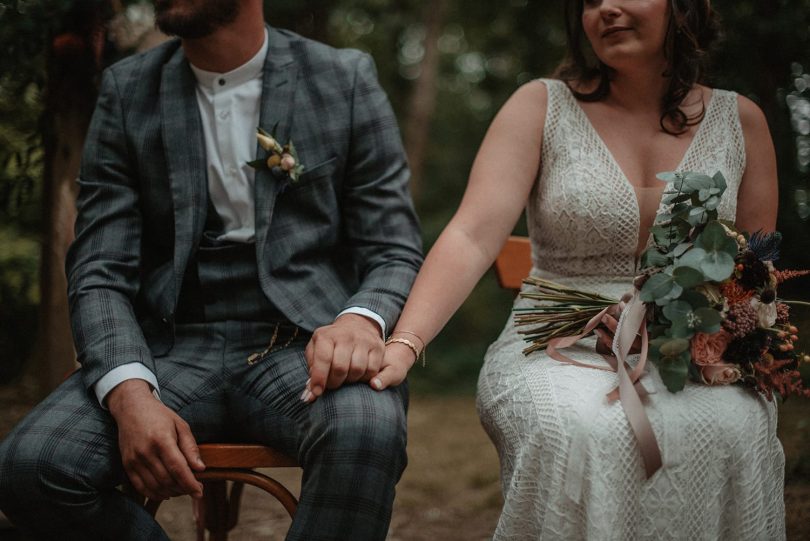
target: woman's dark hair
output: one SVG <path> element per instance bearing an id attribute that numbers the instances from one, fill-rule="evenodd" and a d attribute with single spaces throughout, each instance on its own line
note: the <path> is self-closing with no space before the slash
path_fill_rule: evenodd
<path id="1" fill-rule="evenodd" d="M 698 114 L 688 117 L 679 107 L 695 83 L 702 82 L 709 48 L 719 35 L 719 17 L 712 7 L 710 0 L 670 0 L 670 14 L 665 43 L 665 54 L 668 65 L 662 76 L 669 78 L 669 84 L 662 99 L 660 125 L 666 133 L 677 134 L 685 132 L 688 127 L 700 123 L 705 115 L 705 106 Z M 566 82 L 576 97 L 583 101 L 600 101 L 608 95 L 614 70 L 600 61 L 588 48 L 587 53 L 584 48 L 587 42 L 582 26 L 583 0 L 567 0 L 565 4 L 565 17 L 568 46 L 568 55 L 556 72 L 556 76 Z M 590 82 L 598 79 L 598 86 L 592 91 L 583 93 L 572 87 L 572 83 Z"/>

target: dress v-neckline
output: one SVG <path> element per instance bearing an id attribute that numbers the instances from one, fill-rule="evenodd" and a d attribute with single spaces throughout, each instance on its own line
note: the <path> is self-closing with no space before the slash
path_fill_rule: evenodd
<path id="1" fill-rule="evenodd" d="M 634 267 L 637 268 L 640 256 L 636 254 L 636 250 L 640 243 L 642 231 L 640 231 L 642 220 L 638 189 L 643 189 L 647 187 L 634 185 L 626 174 L 616 158 L 583 109 L 567 84 L 561 82 L 565 89 L 567 96 L 572 104 L 576 114 L 580 115 L 584 123 L 597 143 L 608 157 L 608 161 L 621 178 L 621 184 L 632 192 L 636 219 L 635 236 L 633 247 L 634 261 Z M 676 168 L 670 171 L 681 171 L 690 157 L 698 139 L 703 135 L 709 114 L 715 102 L 716 89 L 712 89 L 709 99 L 704 111 L 704 115 Z M 662 211 L 660 201 L 656 212 Z M 649 231 L 648 238 L 644 245 L 649 245 Z M 662 196 L 666 187 L 665 185 L 662 189 Z"/>
<path id="2" fill-rule="evenodd" d="M 632 183 L 601 135 L 596 128 L 567 85 L 563 83 L 567 91 L 567 93 L 577 112 L 583 119 L 591 133 L 608 156 L 611 163 L 623 179 L 626 185 L 633 189 L 645 186 L 638 186 Z M 680 171 L 687 161 L 690 156 L 698 138 L 701 137 L 703 131 L 706 124 L 705 120 L 709 117 L 709 113 L 713 106 L 715 101 L 716 90 L 712 89 L 709 99 L 704 111 L 704 117 L 691 139 L 682 157 L 674 169 L 669 169 L 665 171 Z"/>

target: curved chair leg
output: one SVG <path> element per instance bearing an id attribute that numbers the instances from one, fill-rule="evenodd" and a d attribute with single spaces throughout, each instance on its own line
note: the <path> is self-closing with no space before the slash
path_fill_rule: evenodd
<path id="1" fill-rule="evenodd" d="M 202 481 L 230 480 L 239 483 L 246 483 L 257 487 L 267 492 L 276 498 L 280 502 L 291 517 L 294 517 L 298 502 L 289 490 L 276 480 L 268 476 L 252 470 L 231 468 L 223 469 L 212 468 L 196 474 L 197 478 Z M 241 488 L 239 488 L 239 494 L 241 494 Z M 238 495 L 236 501 L 238 502 L 239 498 Z"/>
<path id="2" fill-rule="evenodd" d="M 295 514 L 298 502 L 289 490 L 273 478 L 250 469 L 222 468 L 212 468 L 194 475 L 205 485 L 203 500 L 193 500 L 193 508 L 198 541 L 205 541 L 205 530 L 211 532 L 210 541 L 227 541 L 228 533 L 238 522 L 242 492 L 245 483 L 258 487 L 276 498 L 292 518 Z M 129 488 L 126 492 L 137 499 L 153 517 L 163 501 L 145 499 Z M 226 481 L 232 481 L 233 485 L 228 495 Z"/>

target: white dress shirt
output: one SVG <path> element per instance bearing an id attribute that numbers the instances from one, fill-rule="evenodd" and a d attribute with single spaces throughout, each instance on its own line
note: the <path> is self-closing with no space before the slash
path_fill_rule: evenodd
<path id="1" fill-rule="evenodd" d="M 218 239 L 236 242 L 252 242 L 255 238 L 254 170 L 246 163 L 256 158 L 256 134 L 260 112 L 262 88 L 262 72 L 268 48 L 268 38 L 265 30 L 265 40 L 260 50 L 246 63 L 227 73 L 209 72 L 190 65 L 197 80 L 196 96 L 200 112 L 206 151 L 209 196 L 224 225 L 224 232 Z M 149 383 L 155 395 L 159 397 L 159 387 L 155 376 L 143 363 L 133 362 L 115 368 L 99 379 L 94 388 L 98 400 L 104 406 L 104 398 L 115 387 L 127 379 L 142 379 Z M 338 314 L 353 313 L 368 317 L 379 324 L 382 336 L 386 335 L 385 321 L 373 311 L 360 307 L 350 307 Z M 261 126 L 269 131 L 273 126 Z"/>

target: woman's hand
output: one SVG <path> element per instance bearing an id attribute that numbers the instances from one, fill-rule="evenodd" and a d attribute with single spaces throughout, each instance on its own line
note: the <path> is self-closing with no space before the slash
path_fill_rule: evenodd
<path id="1" fill-rule="evenodd" d="M 389 387 L 398 385 L 404 381 L 409 370 L 416 360 L 415 352 L 405 344 L 396 342 L 392 342 L 386 346 L 380 372 L 369 382 L 373 389 L 381 391 Z"/>

